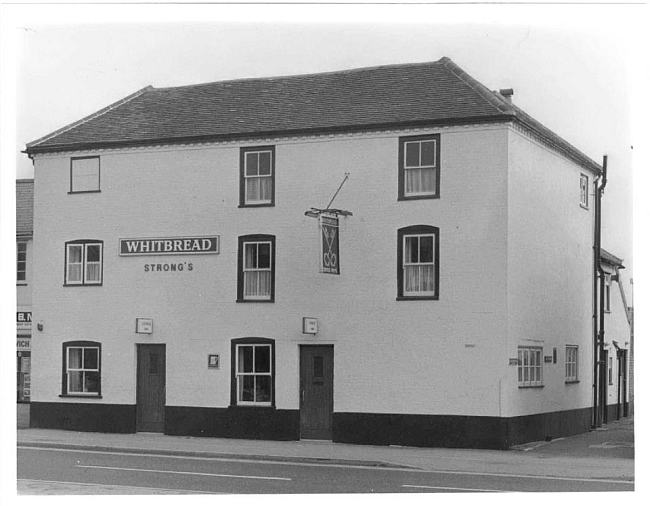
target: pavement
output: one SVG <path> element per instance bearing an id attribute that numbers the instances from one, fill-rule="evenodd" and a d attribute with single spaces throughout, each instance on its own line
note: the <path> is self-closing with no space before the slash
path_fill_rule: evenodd
<path id="1" fill-rule="evenodd" d="M 17 431 L 18 447 L 62 448 L 108 452 L 148 454 L 163 454 L 225 459 L 248 460 L 323 465 L 378 467 L 402 467 L 426 470 L 498 475 L 539 476 L 634 481 L 634 419 L 626 418 L 581 435 L 519 446 L 509 451 L 357 445 L 317 441 L 269 441 L 172 436 L 150 433 L 122 434 L 80 432 L 57 430 L 24 428 Z"/>

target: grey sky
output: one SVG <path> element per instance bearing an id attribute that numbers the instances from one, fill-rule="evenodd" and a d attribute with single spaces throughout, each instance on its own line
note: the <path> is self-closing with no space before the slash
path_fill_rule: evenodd
<path id="1" fill-rule="evenodd" d="M 447 55 L 471 75 L 492 89 L 514 87 L 514 102 L 600 164 L 608 153 L 610 176 L 604 203 L 604 247 L 626 260 L 628 278 L 632 270 L 632 179 L 634 76 L 641 25 L 633 21 L 644 6 L 345 6 L 273 6 L 201 7 L 185 5 L 176 8 L 123 6 L 75 8 L 62 6 L 49 10 L 43 6 L 21 6 L 25 11 L 15 19 L 16 85 L 16 153 L 29 142 L 95 111 L 145 86 L 164 87 L 238 78 L 307 73 L 386 64 L 436 60 Z M 32 177 L 31 163 L 24 154 L 16 154 L 16 177 Z"/>

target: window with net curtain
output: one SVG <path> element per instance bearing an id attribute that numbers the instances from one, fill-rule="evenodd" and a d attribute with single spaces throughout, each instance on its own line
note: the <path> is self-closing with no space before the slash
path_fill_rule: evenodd
<path id="1" fill-rule="evenodd" d="M 238 272 L 238 302 L 250 301 L 269 302 L 274 301 L 274 293 L 275 237 L 270 235 L 249 235 L 239 237 Z"/>
<path id="2" fill-rule="evenodd" d="M 66 268 L 65 285 L 89 285 L 102 283 L 102 265 L 103 243 L 100 241 L 85 241 L 83 240 L 66 243 Z"/>
<path id="3" fill-rule="evenodd" d="M 274 158 L 275 150 L 273 146 L 268 146 L 264 147 L 253 147 L 241 148 L 240 161 L 240 206 L 267 206 L 274 205 Z"/>
<path id="4" fill-rule="evenodd" d="M 426 225 L 415 225 L 417 226 L 406 227 L 398 230 L 398 298 L 438 298 L 439 278 L 439 228 Z"/>
<path id="5" fill-rule="evenodd" d="M 64 366 L 63 391 L 63 395 L 100 395 L 100 369 L 101 347 L 99 343 L 87 341 L 75 341 L 63 343 Z"/>
<path id="6" fill-rule="evenodd" d="M 435 198 L 439 196 L 439 185 L 440 163 L 439 157 L 440 135 L 425 135 L 425 136 L 400 137 L 399 152 L 399 200 L 426 198 Z"/>

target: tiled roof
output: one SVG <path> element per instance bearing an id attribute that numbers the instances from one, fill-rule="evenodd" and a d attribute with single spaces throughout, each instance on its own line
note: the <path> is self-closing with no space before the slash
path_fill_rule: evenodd
<path id="1" fill-rule="evenodd" d="M 623 263 L 623 259 L 621 259 L 612 254 L 605 250 L 606 249 L 601 248 L 600 253 L 600 257 L 602 262 L 607 263 L 611 265 L 620 267 L 624 269 Z"/>
<path id="2" fill-rule="evenodd" d="M 33 218 L 34 196 L 34 188 L 33 179 L 21 179 L 16 181 L 16 235 L 24 237 L 33 235 Z"/>
<path id="3" fill-rule="evenodd" d="M 600 166 L 515 106 L 499 94 L 491 91 L 446 57 L 434 62 L 382 66 L 316 74 L 236 80 L 169 88 L 147 87 L 104 109 L 27 145 L 27 154 L 46 152 L 201 141 L 250 138 L 296 134 L 343 132 L 368 129 L 431 126 L 491 121 L 519 121 L 577 162 L 599 172 Z"/>

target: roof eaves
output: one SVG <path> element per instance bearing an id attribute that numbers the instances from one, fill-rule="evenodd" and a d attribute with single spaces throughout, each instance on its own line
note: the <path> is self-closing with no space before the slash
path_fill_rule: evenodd
<path id="1" fill-rule="evenodd" d="M 53 138 L 96 118 L 124 104 L 125 103 L 134 99 L 149 91 L 155 89 L 150 85 L 127 96 L 77 121 L 63 127 L 45 136 L 26 144 L 26 153 L 31 154 L 34 148 L 46 141 L 52 140 Z"/>
<path id="2" fill-rule="evenodd" d="M 328 127 L 285 130 L 277 130 L 254 132 L 245 132 L 229 134 L 168 138 L 78 143 L 62 145 L 50 145 L 42 147 L 35 146 L 30 152 L 35 153 L 57 153 L 69 151 L 90 151 L 90 150 L 172 145 L 198 143 L 223 142 L 247 140 L 255 140 L 265 138 L 278 138 L 292 136 L 304 136 L 384 130 L 433 127 L 460 125 L 510 122 L 514 119 L 511 115 L 497 114 L 491 116 L 484 116 L 415 121 Z"/>
<path id="3" fill-rule="evenodd" d="M 620 267 L 624 269 L 623 263 L 623 259 L 620 258 L 612 254 L 605 250 L 606 249 L 600 248 L 600 257 L 601 261 L 607 263 L 611 265 Z"/>

